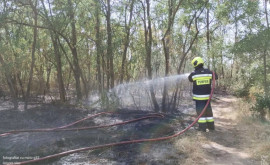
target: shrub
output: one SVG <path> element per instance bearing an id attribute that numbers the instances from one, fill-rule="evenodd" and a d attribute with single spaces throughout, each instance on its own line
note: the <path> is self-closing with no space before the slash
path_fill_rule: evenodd
<path id="1" fill-rule="evenodd" d="M 238 89 L 234 92 L 237 97 L 245 97 L 249 96 L 249 88 L 243 87 L 245 88 L 242 88 Z"/>
<path id="2" fill-rule="evenodd" d="M 256 102 L 254 106 L 252 108 L 253 111 L 258 113 L 261 118 L 264 119 L 265 119 L 265 115 L 267 114 L 267 111 L 270 112 L 270 96 L 267 96 L 258 94 L 254 97 L 256 97 Z"/>

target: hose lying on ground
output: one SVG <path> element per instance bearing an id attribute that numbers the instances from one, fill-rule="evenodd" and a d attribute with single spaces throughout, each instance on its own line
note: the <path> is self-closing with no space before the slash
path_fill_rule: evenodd
<path id="1" fill-rule="evenodd" d="M 184 133 L 188 130 L 193 126 L 194 126 L 201 116 L 203 115 L 207 108 L 213 95 L 214 90 L 215 86 L 215 74 L 213 71 L 212 82 L 212 88 L 211 93 L 209 99 L 206 104 L 200 115 L 186 128 L 183 130 L 175 134 L 168 136 L 156 138 L 146 139 L 140 139 L 136 140 L 124 141 L 113 143 L 104 144 L 100 145 L 82 148 L 67 151 L 56 154 L 51 155 L 37 159 L 26 161 L 13 164 L 16 165 L 21 165 L 26 164 L 39 162 L 41 161 L 50 159 L 67 155 L 74 153 L 90 150 L 93 150 L 102 148 L 115 146 L 120 145 L 137 143 L 148 142 L 152 142 L 166 140 L 176 137 Z M 68 125 L 73 125 L 79 122 L 78 120 L 77 122 L 75 122 Z M 88 118 L 99 115 L 97 114 L 90 117 Z M 64 128 L 62 127 L 58 127 L 57 129 L 62 128 Z M 65 128 L 69 126 L 63 126 Z M 101 112 L 104 113 L 108 113 L 106 112 Z M 81 120 L 85 120 L 87 119 L 83 119 Z"/>
<path id="2" fill-rule="evenodd" d="M 97 126 L 86 127 L 70 128 L 66 128 L 81 122 L 94 117 L 105 114 L 116 114 L 118 113 L 110 112 L 102 112 L 87 117 L 64 126 L 52 128 L 34 129 L 16 130 L 11 131 L 1 134 L 0 133 L 0 137 L 8 136 L 9 135 L 21 133 L 26 132 L 50 132 L 69 131 L 74 131 L 91 129 L 102 128 L 115 126 L 120 125 L 122 125 L 134 122 L 151 118 L 161 118 L 165 116 L 163 115 L 158 113 L 154 113 L 148 114 L 149 115 L 143 117 L 130 120 L 113 124 Z"/>

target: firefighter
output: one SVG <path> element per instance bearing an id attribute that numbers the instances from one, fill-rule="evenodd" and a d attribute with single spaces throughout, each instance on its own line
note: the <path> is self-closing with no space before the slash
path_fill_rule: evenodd
<path id="1" fill-rule="evenodd" d="M 194 83 L 193 84 L 193 100 L 195 101 L 196 105 L 196 110 L 198 116 L 202 111 L 206 104 L 210 96 L 211 91 L 211 87 L 212 73 L 209 69 L 206 69 L 202 66 L 204 66 L 204 60 L 200 57 L 195 57 L 192 61 L 191 63 L 195 69 L 188 77 L 189 81 Z M 215 130 L 213 114 L 211 106 L 210 102 L 205 112 L 198 121 L 200 131 L 206 132 L 207 129 L 211 131 L 211 130 Z M 215 73 L 215 79 L 218 79 L 218 77 Z"/>

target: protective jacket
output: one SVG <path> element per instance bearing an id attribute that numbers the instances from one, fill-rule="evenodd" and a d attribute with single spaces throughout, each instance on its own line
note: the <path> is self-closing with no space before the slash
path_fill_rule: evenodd
<path id="1" fill-rule="evenodd" d="M 193 82 L 193 99 L 196 100 L 208 100 L 211 92 L 212 73 L 209 69 L 206 69 L 201 66 L 194 69 L 196 70 L 192 72 L 188 77 L 189 81 L 192 82 Z M 218 79 L 217 75 L 215 73 L 215 79 Z"/>

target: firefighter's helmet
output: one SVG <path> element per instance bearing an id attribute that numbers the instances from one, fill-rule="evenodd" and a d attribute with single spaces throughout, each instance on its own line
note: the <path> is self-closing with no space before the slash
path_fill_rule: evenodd
<path id="1" fill-rule="evenodd" d="M 196 57 L 192 60 L 191 64 L 192 64 L 194 68 L 201 64 L 203 65 L 204 64 L 204 60 L 200 57 Z"/>

